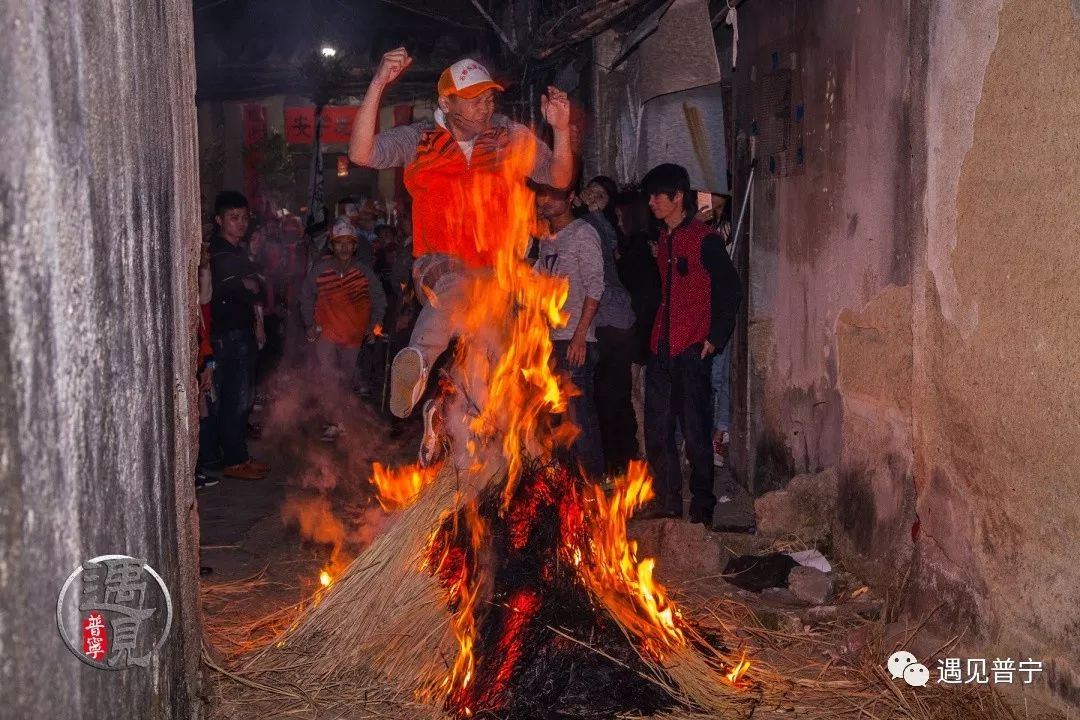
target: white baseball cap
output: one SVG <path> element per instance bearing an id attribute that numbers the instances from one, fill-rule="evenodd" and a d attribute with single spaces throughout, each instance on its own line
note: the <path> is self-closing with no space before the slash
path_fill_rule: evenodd
<path id="1" fill-rule="evenodd" d="M 476 60 L 466 58 L 455 63 L 444 70 L 439 79 L 437 87 L 439 96 L 456 95 L 466 99 L 471 99 L 488 90 L 504 91 L 503 87 L 494 81 L 486 68 Z"/>
<path id="2" fill-rule="evenodd" d="M 330 235 L 331 239 L 342 237 L 349 237 L 355 239 L 357 235 L 356 230 L 347 216 L 340 216 L 334 223 Z"/>

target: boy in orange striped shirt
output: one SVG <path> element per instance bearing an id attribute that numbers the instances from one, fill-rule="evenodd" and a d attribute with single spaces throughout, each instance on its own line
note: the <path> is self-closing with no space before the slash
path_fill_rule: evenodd
<path id="1" fill-rule="evenodd" d="M 366 338 L 382 321 L 386 306 L 386 297 L 381 284 L 371 267 L 354 257 L 357 241 L 354 228 L 346 217 L 341 217 L 333 226 L 330 239 L 331 255 L 318 260 L 306 276 L 301 298 L 301 314 L 306 327 L 308 342 L 314 342 L 318 364 L 323 376 L 324 411 L 328 416 L 322 439 L 330 443 L 344 432 L 339 410 L 340 398 L 349 397 L 358 354 Z"/>

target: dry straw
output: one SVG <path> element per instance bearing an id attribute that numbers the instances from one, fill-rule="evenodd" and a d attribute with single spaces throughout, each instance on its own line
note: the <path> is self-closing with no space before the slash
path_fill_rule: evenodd
<path id="1" fill-rule="evenodd" d="M 475 487 L 465 487 L 455 471 L 446 469 L 348 569 L 327 591 L 305 604 L 287 606 L 259 620 L 245 619 L 237 599 L 266 581 L 258 577 L 237 583 L 216 585 L 204 596 L 232 609 L 206 620 L 210 649 L 202 657 L 216 678 L 212 716 L 221 720 L 260 720 L 271 717 L 413 720 L 446 718 L 439 708 L 416 700 L 416 689 L 451 666 L 457 648 L 439 583 L 422 567 L 426 548 L 441 519 L 481 486 L 501 479 L 506 467 L 499 465 L 474 473 Z M 753 609 L 733 598 L 675 593 L 685 618 L 690 621 L 688 646 L 657 663 L 646 656 L 642 680 L 660 685 L 681 703 L 682 709 L 658 716 L 664 720 L 704 720 L 708 718 L 804 718 L 808 720 L 1028 720 L 1034 716 L 1014 710 L 992 687 L 971 685 L 912 688 L 892 680 L 882 664 L 897 642 L 890 644 L 884 629 L 896 610 L 888 607 L 877 618 L 854 617 L 792 631 L 771 629 Z M 723 672 L 744 656 L 752 662 L 745 688 L 735 688 L 723 682 Z M 845 651 L 854 634 L 863 638 L 860 648 Z M 898 643 L 912 648 L 910 634 Z M 591 648 L 583 639 L 566 638 Z"/>
<path id="2" fill-rule="evenodd" d="M 238 667 L 229 671 L 216 661 L 211 667 L 232 682 L 219 696 L 219 717 L 252 718 L 268 704 L 281 713 L 313 713 L 326 708 L 372 706 L 378 717 L 421 717 L 417 712 L 440 714 L 414 701 L 414 690 L 432 677 L 444 672 L 454 660 L 457 646 L 450 628 L 450 616 L 437 581 L 424 568 L 424 556 L 433 533 L 445 515 L 454 511 L 465 497 L 505 472 L 505 467 L 497 464 L 465 477 L 449 467 L 359 556 L 313 606 L 309 605 L 284 633 L 238 663 Z M 226 630 L 217 637 L 227 649 L 243 643 Z M 280 612 L 279 617 L 297 613 L 295 605 Z M 470 477 L 475 487 L 463 485 Z M 249 623 L 239 634 L 251 630 Z"/>

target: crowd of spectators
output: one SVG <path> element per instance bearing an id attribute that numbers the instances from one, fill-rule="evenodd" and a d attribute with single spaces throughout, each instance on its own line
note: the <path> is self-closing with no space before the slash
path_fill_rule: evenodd
<path id="1" fill-rule="evenodd" d="M 609 177 L 594 177 L 576 192 L 535 185 L 538 214 L 550 231 L 531 245 L 529 260 L 538 270 L 570 278 L 569 324 L 554 331 L 555 362 L 583 392 L 571 402 L 570 414 L 581 430 L 574 451 L 587 475 L 610 477 L 624 470 L 631 459 L 648 457 L 657 480 L 658 500 L 651 513 L 674 516 L 681 480 L 679 446 L 691 466 L 691 519 L 704 520 L 712 511 L 712 466 L 724 463 L 729 417 L 730 336 L 741 287 L 729 258 L 730 215 L 726 196 L 713 196 L 701 211 L 684 169 L 668 165 L 653 170 L 638 188 L 620 188 Z M 388 213 L 380 203 L 346 198 L 336 204 L 325 223 L 304 229 L 298 217 L 284 213 L 256 217 L 243 194 L 226 190 L 216 198 L 207 226 L 199 272 L 201 313 L 199 377 L 201 422 L 198 485 L 212 484 L 216 476 L 257 481 L 271 469 L 248 453 L 247 439 L 261 432 L 250 420 L 260 378 L 282 363 L 311 378 L 322 398 L 321 441 L 334 443 L 346 433 L 346 416 L 357 399 L 365 399 L 388 415 L 389 358 L 407 344 L 422 305 L 414 288 L 410 213 Z M 711 295 L 712 316 L 693 311 Z"/>

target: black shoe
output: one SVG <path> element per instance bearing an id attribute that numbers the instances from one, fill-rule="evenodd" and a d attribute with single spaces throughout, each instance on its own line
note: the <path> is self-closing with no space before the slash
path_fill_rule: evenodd
<path id="1" fill-rule="evenodd" d="M 668 519 L 681 517 L 681 513 L 676 511 L 667 509 L 658 504 L 649 503 L 633 514 L 632 519 L 637 520 Z"/>
<path id="2" fill-rule="evenodd" d="M 711 528 L 714 532 L 745 534 L 756 534 L 756 525 L 752 524 L 746 526 L 740 525 L 716 525 Z"/>
<path id="3" fill-rule="evenodd" d="M 215 477 L 209 476 L 202 469 L 195 471 L 195 485 L 196 491 L 219 484 L 219 480 Z"/>
<path id="4" fill-rule="evenodd" d="M 713 514 L 711 511 L 695 510 L 691 510 L 689 516 L 689 521 L 692 523 L 697 523 L 711 525 Z"/>
<path id="5" fill-rule="evenodd" d="M 223 472 L 225 467 L 224 461 L 219 459 L 213 462 L 202 464 L 198 467 L 198 471 L 205 475 L 219 478 Z"/>

